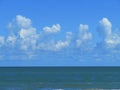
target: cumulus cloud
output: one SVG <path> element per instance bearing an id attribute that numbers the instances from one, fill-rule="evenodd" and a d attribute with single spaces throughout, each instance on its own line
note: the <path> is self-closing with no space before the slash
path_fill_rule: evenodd
<path id="1" fill-rule="evenodd" d="M 36 33 L 36 29 L 34 28 L 30 28 L 28 29 L 21 29 L 19 32 L 20 39 L 21 49 L 26 50 L 29 48 L 30 50 L 30 48 L 35 49 L 36 49 L 37 40 L 38 38 L 38 34 Z"/>
<path id="2" fill-rule="evenodd" d="M 47 26 L 41 29 L 42 30 L 37 30 L 37 28 L 33 27 L 32 24 L 32 20 L 29 18 L 19 15 L 17 15 L 15 19 L 11 22 L 9 24 L 9 28 L 11 29 L 11 33 L 7 36 L 6 37 L 2 36 L 0 36 L 0 53 L 2 56 L 2 58 L 11 59 L 19 59 L 17 58 L 24 59 L 29 59 L 29 57 L 33 59 L 36 58 L 36 59 L 43 58 L 41 59 L 48 57 L 47 60 L 51 55 L 52 59 L 61 59 L 62 56 L 64 59 L 83 60 L 104 60 L 105 58 L 109 59 L 111 55 L 117 58 L 116 55 L 117 53 L 118 57 L 120 53 L 120 49 L 116 49 L 114 48 L 119 47 L 120 43 L 120 32 L 113 32 L 112 29 L 112 24 L 109 19 L 105 18 L 99 21 L 99 27 L 98 32 L 101 36 L 99 38 L 104 37 L 101 42 L 97 42 L 100 43 L 102 43 L 101 47 L 100 44 L 98 49 L 97 45 L 92 47 L 94 48 L 92 49 L 87 48 L 93 46 L 90 44 L 92 41 L 94 35 L 89 31 L 89 26 L 85 24 L 80 24 L 78 33 L 77 34 L 69 31 L 70 32 L 66 32 L 66 34 L 64 37 L 64 39 L 60 39 L 55 37 L 55 34 L 60 35 L 57 33 L 61 31 L 61 25 L 59 24 L 53 24 L 51 27 Z M 102 48 L 102 45 L 107 46 L 107 49 L 106 48 Z M 110 47 L 113 49 L 107 50 L 109 49 L 108 47 Z M 7 55 L 8 55 L 8 57 L 4 57 Z M 62 36 L 61 34 L 60 38 Z M 84 47 L 86 48 L 81 48 Z"/>
<path id="3" fill-rule="evenodd" d="M 80 24 L 78 36 L 78 39 L 76 41 L 77 47 L 78 47 L 84 43 L 85 43 L 91 40 L 92 38 L 92 34 L 87 30 L 89 29 L 88 25 Z"/>
<path id="4" fill-rule="evenodd" d="M 8 35 L 7 42 L 7 43 L 13 46 L 17 43 L 18 46 L 19 44 L 20 49 L 25 50 L 31 49 L 35 49 L 36 47 L 37 40 L 39 35 L 37 34 L 36 27 L 35 29 L 32 25 L 32 23 L 31 19 L 25 17 L 20 15 L 17 15 L 15 19 L 16 20 L 11 22 L 10 21 L 9 26 L 12 30 L 12 33 L 9 37 Z"/>
<path id="5" fill-rule="evenodd" d="M 105 38 L 109 36 L 110 34 L 111 36 L 112 30 L 112 25 L 110 21 L 106 18 L 103 18 L 103 19 L 99 21 L 99 31 L 100 35 L 103 35 L 104 37 Z"/>
<path id="6" fill-rule="evenodd" d="M 58 50 L 62 48 L 67 47 L 69 46 L 69 42 L 65 41 L 61 41 L 61 40 L 57 42 L 55 46 L 55 49 Z"/>
<path id="7" fill-rule="evenodd" d="M 66 32 L 66 36 L 65 40 L 60 40 L 56 41 L 53 39 L 52 39 L 46 43 L 44 42 L 39 43 L 38 49 L 49 50 L 54 51 L 58 51 L 63 49 L 69 47 L 69 46 L 71 42 L 72 36 L 72 32 Z"/>
<path id="8" fill-rule="evenodd" d="M 113 32 L 112 29 L 112 24 L 109 19 L 105 18 L 103 18 L 103 19 L 99 21 L 99 31 L 98 31 L 101 36 L 102 34 L 103 38 L 102 42 L 105 43 L 106 47 L 109 48 L 114 48 L 118 45 L 120 44 L 120 33 L 118 32 Z"/>
<path id="9" fill-rule="evenodd" d="M 72 32 L 66 32 L 66 40 L 65 41 L 61 41 L 61 40 L 57 42 L 55 46 L 56 50 L 59 50 L 66 47 L 70 47 L 69 46 L 71 42 L 72 36 Z"/>
<path id="10" fill-rule="evenodd" d="M 16 17 L 16 21 L 18 25 L 22 28 L 27 28 L 31 27 L 31 23 L 32 25 L 31 20 L 31 19 L 25 17 L 20 15 L 17 15 Z"/>
<path id="11" fill-rule="evenodd" d="M 21 28 L 26 29 L 30 28 L 31 26 L 32 28 L 32 24 L 31 19 L 25 17 L 21 15 L 16 15 L 16 18 L 12 20 L 13 21 L 9 23 L 8 27 L 10 31 L 10 33 L 15 35 L 19 33 L 17 32 L 19 32 Z"/>
<path id="12" fill-rule="evenodd" d="M 89 28 L 89 26 L 88 25 L 80 24 L 79 29 L 80 32 L 84 32 L 88 30 Z"/>
<path id="13" fill-rule="evenodd" d="M 107 47 L 114 48 L 119 45 L 120 45 L 120 34 L 118 33 L 112 33 L 109 37 L 105 38 L 105 42 L 107 46 Z"/>
<path id="14" fill-rule="evenodd" d="M 8 35 L 7 41 L 9 45 L 10 43 L 13 47 L 15 45 L 15 41 L 16 42 L 21 50 L 37 50 L 35 49 L 40 50 L 50 50 L 55 51 L 60 50 L 64 48 L 69 46 L 71 40 L 72 32 L 68 32 L 67 31 L 66 36 L 65 40 L 61 40 L 55 41 L 54 38 L 49 38 L 49 42 L 46 38 L 47 37 L 49 37 L 49 34 L 57 33 L 60 32 L 61 28 L 60 24 L 55 24 L 51 27 L 46 26 L 46 27 L 43 28 L 43 31 L 39 32 L 41 33 L 38 33 L 36 28 L 32 26 L 32 22 L 31 19 L 25 17 L 20 15 L 17 15 L 15 19 L 16 20 L 9 23 L 9 27 L 13 29 L 11 30 L 14 31 L 9 37 Z M 45 38 L 43 38 L 44 36 Z"/>
<path id="15" fill-rule="evenodd" d="M 56 24 L 51 27 L 46 26 L 46 27 L 43 28 L 44 32 L 49 33 L 55 33 L 60 32 L 61 27 L 60 24 Z"/>

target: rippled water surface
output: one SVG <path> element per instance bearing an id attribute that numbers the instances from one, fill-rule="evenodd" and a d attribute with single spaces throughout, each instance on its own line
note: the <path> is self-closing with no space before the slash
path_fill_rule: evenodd
<path id="1" fill-rule="evenodd" d="M 0 71 L 0 90 L 54 90 L 84 90 L 82 89 L 87 90 L 85 89 L 91 90 L 96 89 L 94 90 L 101 89 L 119 89 L 120 87 L 120 67 L 19 67 L 9 68 L 11 67 L 2 68 L 1 66 Z"/>

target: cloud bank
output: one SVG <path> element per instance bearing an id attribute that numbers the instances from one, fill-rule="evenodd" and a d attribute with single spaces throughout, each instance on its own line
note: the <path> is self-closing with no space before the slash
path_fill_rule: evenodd
<path id="1" fill-rule="evenodd" d="M 81 61 L 83 60 L 85 61 L 90 60 L 94 60 L 98 61 L 103 60 L 108 60 L 112 58 L 114 58 L 117 60 L 119 60 L 118 56 L 120 55 L 120 47 L 119 49 L 120 41 L 120 32 L 118 31 L 116 32 L 112 30 L 112 24 L 108 18 L 102 18 L 98 23 L 98 28 L 97 33 L 99 34 L 99 38 L 101 38 L 101 41 L 93 44 L 93 38 L 94 38 L 92 34 L 89 30 L 89 26 L 86 24 L 80 24 L 79 27 L 78 33 L 76 34 L 70 31 L 66 32 L 65 38 L 61 40 L 49 37 L 56 34 L 59 35 L 59 31 L 60 33 L 62 29 L 60 24 L 54 24 L 50 26 L 46 26 L 39 30 L 32 25 L 32 20 L 29 18 L 25 17 L 21 15 L 17 15 L 9 24 L 8 26 L 10 31 L 9 35 L 7 37 L 3 36 L 0 36 L 0 59 L 11 60 L 19 59 L 20 60 L 32 59 L 33 60 L 38 59 L 42 60 L 49 59 L 57 60 L 58 59 L 62 59 L 69 60 L 69 59 Z"/>

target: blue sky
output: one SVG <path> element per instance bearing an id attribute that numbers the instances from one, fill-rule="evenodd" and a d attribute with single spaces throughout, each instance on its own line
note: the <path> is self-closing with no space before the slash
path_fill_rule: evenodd
<path id="1" fill-rule="evenodd" d="M 14 0 L 10 1 L 6 0 L 0 0 L 0 66 L 119 66 L 120 64 L 120 35 L 120 0 L 98 0 L 100 1 L 92 0 L 69 0 L 71 1 L 63 0 Z"/>

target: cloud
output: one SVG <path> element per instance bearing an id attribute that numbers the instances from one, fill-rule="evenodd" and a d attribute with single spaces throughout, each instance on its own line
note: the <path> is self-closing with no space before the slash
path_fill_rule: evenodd
<path id="1" fill-rule="evenodd" d="M 20 40 L 19 40 L 21 45 L 21 49 L 25 50 L 30 49 L 36 49 L 37 39 L 39 38 L 35 28 L 30 28 L 28 29 L 21 29 L 19 32 Z"/>
<path id="2" fill-rule="evenodd" d="M 58 50 L 62 49 L 66 47 L 70 47 L 69 46 L 71 42 L 72 36 L 72 32 L 66 32 L 66 40 L 65 41 L 61 41 L 61 40 L 57 42 L 55 46 L 56 50 Z"/>
<path id="3" fill-rule="evenodd" d="M 11 21 L 8 25 L 9 31 L 10 29 L 10 34 L 12 34 L 17 35 L 18 33 L 21 28 L 26 29 L 30 28 L 31 26 L 32 28 L 32 23 L 31 19 L 25 17 L 21 15 L 16 15 L 16 18 L 13 19 L 12 22 Z"/>
<path id="4" fill-rule="evenodd" d="M 105 38 L 109 36 L 110 34 L 111 36 L 112 30 L 112 25 L 110 21 L 106 18 L 101 18 L 103 19 L 99 21 L 99 34 L 103 36 Z"/>
<path id="5" fill-rule="evenodd" d="M 65 41 L 61 41 L 61 40 L 57 42 L 55 46 L 56 51 L 57 50 L 61 50 L 59 49 L 67 47 L 69 46 L 69 42 Z"/>
<path id="6" fill-rule="evenodd" d="M 120 44 L 120 32 L 119 31 L 117 32 L 113 32 L 112 29 L 112 23 L 108 20 L 110 19 L 104 18 L 103 19 L 99 21 L 99 31 L 98 31 L 101 36 L 102 34 L 103 38 L 102 43 L 105 43 L 106 47 L 109 48 L 114 48 L 118 45 Z"/>
<path id="7" fill-rule="evenodd" d="M 109 37 L 105 38 L 105 42 L 107 46 L 107 47 L 114 48 L 119 45 L 120 45 L 120 33 L 119 32 L 117 33 L 112 33 Z"/>
<path id="8" fill-rule="evenodd" d="M 32 50 L 36 49 L 37 39 L 38 41 L 39 35 L 37 34 L 36 27 L 35 29 L 32 25 L 32 23 L 31 19 L 25 17 L 20 15 L 17 15 L 15 19 L 16 20 L 9 23 L 9 28 L 12 29 L 12 34 L 11 32 L 10 36 L 8 36 L 7 40 L 8 46 L 10 45 L 15 46 L 16 43 L 21 50 L 25 50 L 32 49 Z"/>
<path id="9" fill-rule="evenodd" d="M 65 40 L 60 40 L 56 41 L 53 39 L 52 39 L 49 41 L 45 43 L 46 42 L 43 42 L 39 43 L 38 49 L 47 50 L 54 51 L 58 51 L 63 49 L 69 47 L 69 46 L 71 42 L 72 36 L 72 32 L 66 32 L 66 36 Z"/>
<path id="10" fill-rule="evenodd" d="M 54 34 L 60 32 L 61 28 L 60 24 L 55 24 L 51 27 L 46 26 L 46 27 L 43 28 L 43 31 L 39 32 L 41 33 L 38 33 L 36 28 L 32 26 L 32 22 L 31 19 L 25 17 L 20 15 L 17 15 L 15 19 L 16 20 L 9 23 L 9 27 L 12 28 L 12 33 L 9 37 L 8 35 L 7 41 L 10 46 L 11 43 L 13 47 L 17 42 L 18 47 L 22 50 L 28 51 L 31 50 L 48 50 L 55 51 L 60 50 L 64 48 L 69 46 L 71 37 L 72 36 L 72 32 L 67 32 L 66 34 L 66 38 L 65 40 L 61 40 L 55 41 L 54 38 L 49 38 L 49 42 L 46 37 L 49 37 L 49 34 L 53 34 L 54 32 Z"/>
<path id="11" fill-rule="evenodd" d="M 38 59 L 45 60 L 47 59 L 52 60 L 56 60 L 61 59 L 68 60 L 89 61 L 94 60 L 98 61 L 103 60 L 108 60 L 112 58 L 116 58 L 118 61 L 119 57 L 118 57 L 120 54 L 120 46 L 119 48 L 120 42 L 120 33 L 119 31 L 117 32 L 112 31 L 112 24 L 109 19 L 105 18 L 102 18 L 99 22 L 99 29 L 97 29 L 97 31 L 101 36 L 98 37 L 103 39 L 99 42 L 100 44 L 96 44 L 96 46 L 92 44 L 91 44 L 94 37 L 90 31 L 89 30 L 89 26 L 85 24 L 80 24 L 79 26 L 79 30 L 77 34 L 70 31 L 67 31 L 64 37 L 64 38 L 61 39 L 62 35 L 60 35 L 60 38 L 56 38 L 61 30 L 61 25 L 59 24 L 53 24 L 51 27 L 47 26 L 44 27 L 40 30 L 39 30 L 35 27 L 32 26 L 32 20 L 29 18 L 19 15 L 17 15 L 15 19 L 10 22 L 9 25 L 10 31 L 11 31 L 9 35 L 5 37 L 4 36 L 0 36 L 0 55 L 2 56 L 2 60 L 3 58 L 7 60 L 18 59 L 22 60 L 29 59 L 34 59 L 32 60 Z M 59 34 L 63 34 L 62 32 Z M 91 48 L 92 46 L 92 50 Z"/>
<path id="12" fill-rule="evenodd" d="M 56 24 L 51 27 L 47 27 L 49 26 L 44 27 L 43 30 L 45 33 L 55 33 L 60 32 L 61 27 L 60 24 Z"/>
<path id="13" fill-rule="evenodd" d="M 89 28 L 89 26 L 88 25 L 80 24 L 79 29 L 80 32 L 84 32 L 88 30 Z"/>
<path id="14" fill-rule="evenodd" d="M 19 28 L 27 28 L 31 27 L 31 23 L 32 24 L 30 19 L 20 15 L 17 15 L 16 17 L 16 21 L 18 25 L 19 26 L 21 27 Z"/>
<path id="15" fill-rule="evenodd" d="M 88 41 L 92 40 L 92 34 L 87 30 L 89 29 L 88 25 L 80 24 L 78 36 L 78 39 L 76 41 L 77 47 L 78 47 L 84 43 L 88 42 Z"/>

